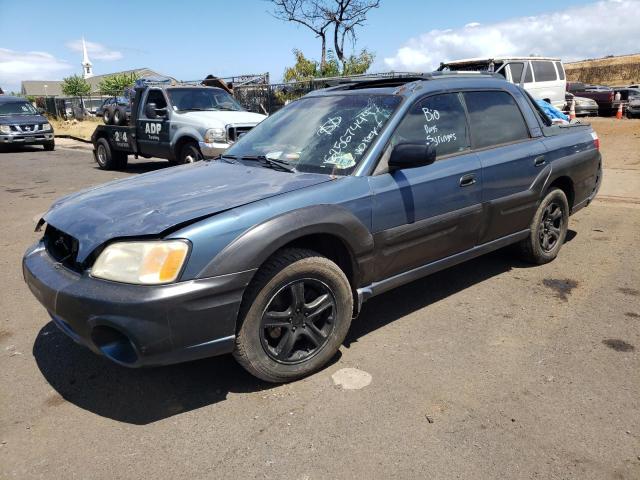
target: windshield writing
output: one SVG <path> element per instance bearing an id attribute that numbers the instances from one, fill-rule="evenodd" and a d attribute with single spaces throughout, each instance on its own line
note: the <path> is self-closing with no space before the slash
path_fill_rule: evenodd
<path id="1" fill-rule="evenodd" d="M 239 158 L 261 156 L 286 162 L 298 171 L 345 175 L 353 171 L 368 149 L 375 141 L 400 102 L 400 98 L 389 95 L 359 95 L 355 94 L 304 98 L 289 105 L 265 120 L 247 134 L 226 152 Z"/>

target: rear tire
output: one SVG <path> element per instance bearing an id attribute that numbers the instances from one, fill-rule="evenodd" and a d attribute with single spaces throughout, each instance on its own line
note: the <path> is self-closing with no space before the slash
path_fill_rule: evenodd
<path id="1" fill-rule="evenodd" d="M 273 255 L 259 270 L 246 291 L 239 317 L 240 321 L 234 357 L 252 375 L 269 382 L 285 382 L 299 379 L 320 370 L 336 353 L 348 331 L 353 313 L 353 298 L 349 282 L 344 273 L 334 262 L 311 250 L 293 248 L 282 250 Z"/>
<path id="2" fill-rule="evenodd" d="M 55 147 L 55 141 L 48 141 L 43 144 L 43 147 L 45 151 L 54 151 Z"/>
<path id="3" fill-rule="evenodd" d="M 556 258 L 565 240 L 568 228 L 569 212 L 569 207 L 566 195 L 561 189 L 555 188 L 547 193 L 541 202 L 532 220 L 529 236 L 516 245 L 521 257 L 526 261 L 539 265 L 551 262 Z"/>
<path id="4" fill-rule="evenodd" d="M 113 124 L 116 125 L 123 125 L 124 123 L 124 116 L 122 111 L 118 108 L 114 110 L 113 115 Z"/>
<path id="5" fill-rule="evenodd" d="M 195 142 L 191 142 L 186 143 L 181 147 L 177 163 L 180 164 L 193 163 L 200 160 L 204 158 L 198 146 Z"/>
<path id="6" fill-rule="evenodd" d="M 126 168 L 128 157 L 124 152 L 114 151 L 111 148 L 108 142 L 104 137 L 97 140 L 95 148 L 94 155 L 100 169 L 107 170 L 122 170 Z"/>

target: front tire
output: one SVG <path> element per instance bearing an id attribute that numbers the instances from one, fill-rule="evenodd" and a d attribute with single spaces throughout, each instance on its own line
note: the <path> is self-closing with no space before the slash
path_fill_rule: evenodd
<path id="1" fill-rule="evenodd" d="M 180 149 L 178 160 L 178 164 L 194 163 L 194 162 L 202 160 L 204 158 L 202 154 L 199 149 L 198 145 L 194 142 L 188 142 L 183 145 Z"/>
<path id="2" fill-rule="evenodd" d="M 55 147 L 55 141 L 48 141 L 43 144 L 43 147 L 45 151 L 54 151 Z"/>
<path id="3" fill-rule="evenodd" d="M 569 207 L 566 195 L 561 189 L 554 188 L 548 192 L 540 204 L 531 223 L 529 236 L 517 244 L 522 258 L 528 262 L 540 265 L 553 261 L 557 256 L 565 240 L 568 228 L 569 212 Z"/>
<path id="4" fill-rule="evenodd" d="M 240 325 L 236 339 L 235 358 L 252 375 L 269 382 L 285 382 L 299 379 L 319 370 L 336 354 L 348 331 L 353 313 L 353 298 L 349 282 L 344 273 L 334 262 L 313 251 L 304 249 L 284 249 L 272 256 L 259 270 L 246 292 L 240 314 Z"/>

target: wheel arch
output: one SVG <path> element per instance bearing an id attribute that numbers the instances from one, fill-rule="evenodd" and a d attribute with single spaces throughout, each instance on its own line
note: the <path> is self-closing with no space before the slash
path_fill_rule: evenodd
<path id="1" fill-rule="evenodd" d="M 198 145 L 198 141 L 197 136 L 190 132 L 185 132 L 183 133 L 179 133 L 176 135 L 176 139 L 172 146 L 171 151 L 173 155 L 173 158 L 178 158 L 180 153 L 181 148 L 186 144 L 191 142 Z"/>
<path id="2" fill-rule="evenodd" d="M 572 211 L 574 206 L 575 198 L 575 189 L 573 181 L 568 175 L 563 175 L 556 178 L 550 182 L 546 192 L 548 192 L 554 188 L 558 188 L 563 191 L 567 198 L 569 206 L 569 210 Z"/>
<path id="3" fill-rule="evenodd" d="M 349 211 L 343 207 L 335 205 L 316 205 L 289 212 L 270 219 L 249 229 L 233 241 L 211 260 L 198 276 L 202 277 L 220 275 L 249 270 L 256 270 L 278 251 L 284 248 L 294 247 L 311 249 L 331 259 L 344 271 L 354 290 L 366 281 L 371 269 L 366 268 L 373 258 L 373 237 L 365 225 Z"/>

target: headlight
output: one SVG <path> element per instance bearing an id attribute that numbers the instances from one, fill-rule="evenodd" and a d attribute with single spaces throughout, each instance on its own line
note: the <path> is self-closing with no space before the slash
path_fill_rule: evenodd
<path id="1" fill-rule="evenodd" d="M 42 131 L 51 131 L 52 128 L 50 124 L 48 123 L 44 123 L 46 124 L 42 124 Z"/>
<path id="2" fill-rule="evenodd" d="M 226 132 L 224 128 L 212 128 L 207 130 L 204 137 L 204 141 L 207 143 L 226 142 Z"/>
<path id="3" fill-rule="evenodd" d="M 117 242 L 106 247 L 99 256 L 92 269 L 91 274 L 94 277 L 126 283 L 151 285 L 169 283 L 175 281 L 183 266 L 189 250 L 189 243 L 182 240 L 169 240 L 165 241 L 145 241 Z"/>
<path id="4" fill-rule="evenodd" d="M 11 127 L 8 125 L 0 125 L 0 133 L 7 134 L 11 133 Z"/>

